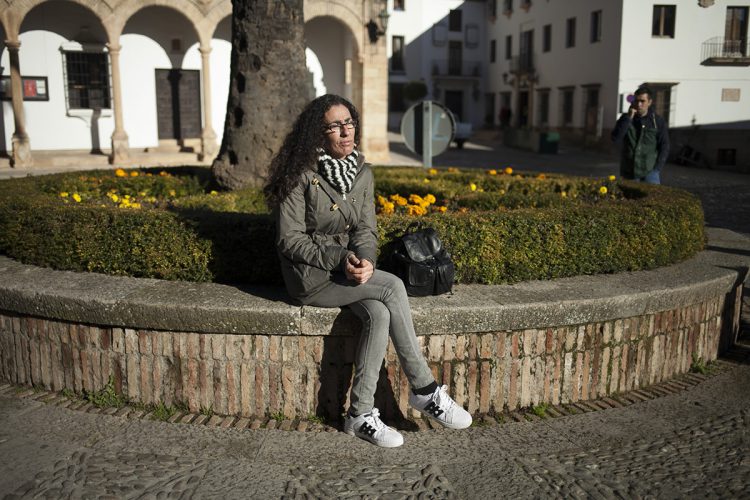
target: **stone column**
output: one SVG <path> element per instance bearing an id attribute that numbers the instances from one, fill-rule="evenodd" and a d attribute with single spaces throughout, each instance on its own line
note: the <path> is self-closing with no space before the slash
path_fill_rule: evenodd
<path id="1" fill-rule="evenodd" d="M 210 62 L 209 56 L 212 48 L 207 44 L 201 44 L 199 50 L 201 54 L 202 64 L 203 110 L 203 119 L 204 125 L 201 134 L 201 151 L 199 155 L 200 161 L 213 159 L 218 150 L 215 131 L 212 126 L 212 102 L 211 85 Z"/>
<path id="2" fill-rule="evenodd" d="M 112 144 L 112 152 L 110 158 L 110 163 L 115 164 L 121 163 L 129 158 L 129 151 L 128 136 L 124 129 L 120 75 L 119 56 L 121 48 L 119 44 L 110 42 L 107 45 L 110 56 L 111 67 L 112 71 L 112 104 L 115 122 L 115 127 L 111 138 Z"/>
<path id="3" fill-rule="evenodd" d="M 390 158 L 389 146 L 387 136 L 388 108 L 388 70 L 386 53 L 385 36 L 381 36 L 374 45 L 367 40 L 363 51 L 362 86 L 362 106 L 360 112 L 362 119 L 362 135 L 363 149 L 369 162 L 387 162 Z"/>
<path id="4" fill-rule="evenodd" d="M 12 152 L 10 160 L 11 167 L 31 167 L 33 164 L 31 153 L 29 138 L 25 128 L 25 117 L 23 105 L 23 88 L 20 70 L 19 55 L 20 41 L 7 39 L 5 43 L 9 51 L 11 83 L 12 109 L 13 107 L 15 129 L 12 138 Z"/>

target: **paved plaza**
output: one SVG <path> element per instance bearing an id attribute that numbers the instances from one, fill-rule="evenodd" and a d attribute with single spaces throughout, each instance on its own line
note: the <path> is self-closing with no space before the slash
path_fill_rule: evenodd
<path id="1" fill-rule="evenodd" d="M 395 449 L 380 449 L 325 426 L 312 426 L 306 431 L 239 428 L 154 421 L 132 413 L 118 416 L 60 407 L 53 397 L 0 383 L 0 498 L 294 498 L 690 498 L 697 497 L 750 498 L 750 342 L 744 341 L 718 362 L 709 375 L 689 375 L 662 386 L 575 409 L 551 411 L 543 418 L 536 417 L 483 421 L 464 431 L 404 428 L 405 446 Z M 577 150 L 563 150 L 557 155 L 539 155 L 505 148 L 489 133 L 461 150 L 452 150 L 435 159 L 435 165 L 492 168 L 511 166 L 517 169 L 602 177 L 619 172 L 613 155 Z M 707 225 L 729 229 L 750 237 L 750 175 L 668 165 L 663 174 L 663 183 L 692 191 L 703 200 Z M 393 164 L 415 164 L 414 159 L 392 135 Z M 0 178 L 32 173 L 0 167 Z M 745 291 L 743 320 L 750 318 L 749 296 Z M 41 167 L 35 172 L 57 170 Z M 750 332 L 745 322 L 745 338 Z"/>

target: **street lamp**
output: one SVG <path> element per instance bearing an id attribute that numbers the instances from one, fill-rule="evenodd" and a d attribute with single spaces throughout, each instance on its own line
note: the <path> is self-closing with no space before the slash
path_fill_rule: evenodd
<path id="1" fill-rule="evenodd" d="M 378 38 L 386 33 L 388 22 L 390 16 L 387 10 L 387 2 L 377 16 L 378 22 L 377 24 L 371 17 L 370 21 L 366 25 L 370 41 L 373 44 L 377 43 Z"/>

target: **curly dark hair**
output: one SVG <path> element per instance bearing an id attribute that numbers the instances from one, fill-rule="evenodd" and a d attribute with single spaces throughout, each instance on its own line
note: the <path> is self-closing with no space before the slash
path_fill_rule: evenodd
<path id="1" fill-rule="evenodd" d="M 332 107 L 336 105 L 343 105 L 348 109 L 354 122 L 359 124 L 359 114 L 353 104 L 343 97 L 332 94 L 326 94 L 311 101 L 300 114 L 296 120 L 291 130 L 286 136 L 282 146 L 271 162 L 268 179 L 264 187 L 264 194 L 269 207 L 278 206 L 289 194 L 296 185 L 305 170 L 315 168 L 317 163 L 317 148 L 322 148 L 325 144 L 323 131 L 325 124 L 325 114 Z M 355 129 L 354 143 L 358 145 L 360 138 L 360 129 L 358 125 Z"/>

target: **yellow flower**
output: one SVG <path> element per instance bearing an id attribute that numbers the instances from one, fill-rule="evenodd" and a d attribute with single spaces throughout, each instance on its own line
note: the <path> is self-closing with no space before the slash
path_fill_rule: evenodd
<path id="1" fill-rule="evenodd" d="M 469 186 L 471 191 L 476 191 L 477 189 L 477 185 L 474 183 L 470 183 L 470 185 Z"/>
<path id="2" fill-rule="evenodd" d="M 217 191 L 213 190 L 211 190 L 209 194 L 212 195 L 217 195 L 218 193 Z"/>
<path id="3" fill-rule="evenodd" d="M 561 193 L 561 197 L 566 198 L 567 196 L 567 192 L 563 191 Z"/>
<path id="4" fill-rule="evenodd" d="M 512 167 L 507 167 L 503 170 L 505 174 L 509 175 L 513 173 L 513 171 Z"/>
<path id="5" fill-rule="evenodd" d="M 546 175 L 542 173 L 538 174 L 537 178 L 541 180 L 542 180 L 546 179 Z"/>
<path id="6" fill-rule="evenodd" d="M 176 191 L 173 189 L 168 191 L 169 195 L 173 197 L 176 196 Z"/>
<path id="7" fill-rule="evenodd" d="M 413 202 L 413 203 L 418 205 L 423 201 L 422 197 L 416 194 L 410 194 L 409 199 L 409 201 Z"/>
<path id="8" fill-rule="evenodd" d="M 111 196 L 111 200 L 116 203 L 119 201 L 119 197 L 115 194 L 112 194 Z"/>
<path id="9" fill-rule="evenodd" d="M 487 174 L 492 175 L 497 175 L 497 170 L 493 169 L 487 171 Z"/>
<path id="10" fill-rule="evenodd" d="M 605 195 L 607 192 L 608 191 L 606 186 L 602 186 L 599 188 L 599 192 L 601 195 Z"/>
<path id="11" fill-rule="evenodd" d="M 127 175 L 127 173 L 121 168 L 119 168 L 115 170 L 115 175 L 118 177 L 126 177 Z"/>
<path id="12" fill-rule="evenodd" d="M 381 213 L 386 214 L 390 214 L 394 213 L 395 207 L 394 203 L 393 202 L 385 201 L 382 206 Z"/>
<path id="13" fill-rule="evenodd" d="M 397 194 L 393 195 L 391 195 L 390 199 L 394 202 L 395 202 L 396 205 L 403 206 L 407 205 L 407 199 Z"/>
<path id="14" fill-rule="evenodd" d="M 610 181 L 614 181 L 616 180 L 616 176 L 614 175 L 610 175 L 609 177 L 608 175 L 608 180 Z"/>
<path id="15" fill-rule="evenodd" d="M 69 194 L 68 192 L 62 192 L 58 195 L 60 195 L 60 197 L 66 198 L 70 195 Z"/>
<path id="16" fill-rule="evenodd" d="M 431 194 L 427 194 L 424 198 L 424 200 L 431 204 L 435 203 L 436 201 L 436 200 L 435 196 Z"/>
<path id="17" fill-rule="evenodd" d="M 165 171 L 160 171 L 159 174 L 160 176 L 165 177 L 170 175 Z"/>
<path id="18" fill-rule="evenodd" d="M 428 170 L 428 174 L 431 175 L 436 175 L 438 173 L 437 169 L 433 168 L 431 168 Z"/>
<path id="19" fill-rule="evenodd" d="M 438 207 L 438 209 L 441 213 L 445 213 L 447 211 L 447 207 L 445 206 L 442 206 Z"/>
<path id="20" fill-rule="evenodd" d="M 138 209 L 142 208 L 141 207 L 140 203 L 132 203 L 131 206 L 131 208 Z"/>
<path id="21" fill-rule="evenodd" d="M 137 177 L 139 174 L 139 172 L 137 171 L 131 171 L 130 174 L 131 177 Z"/>
<path id="22" fill-rule="evenodd" d="M 421 216 L 425 214 L 426 210 L 420 206 L 416 205 L 408 205 L 407 207 L 407 211 L 409 215 L 414 215 Z"/>
<path id="23" fill-rule="evenodd" d="M 73 199 L 78 203 L 82 202 L 81 201 L 81 197 L 78 193 L 74 193 L 72 196 Z"/>
<path id="24" fill-rule="evenodd" d="M 377 195 L 378 204 L 382 205 L 380 206 L 385 206 L 388 202 L 386 198 L 381 195 Z"/>
<path id="25" fill-rule="evenodd" d="M 424 178 L 423 181 L 423 183 L 430 183 L 430 179 L 428 178 Z"/>
<path id="26" fill-rule="evenodd" d="M 145 191 L 142 191 L 138 193 L 139 195 L 139 196 L 143 197 L 147 194 L 146 193 Z"/>
<path id="27" fill-rule="evenodd" d="M 459 169 L 454 167 L 450 167 L 446 170 L 451 173 L 458 173 L 459 171 Z"/>
<path id="28" fill-rule="evenodd" d="M 500 189 L 499 192 L 500 195 L 504 195 L 505 194 L 505 190 L 504 189 Z"/>

